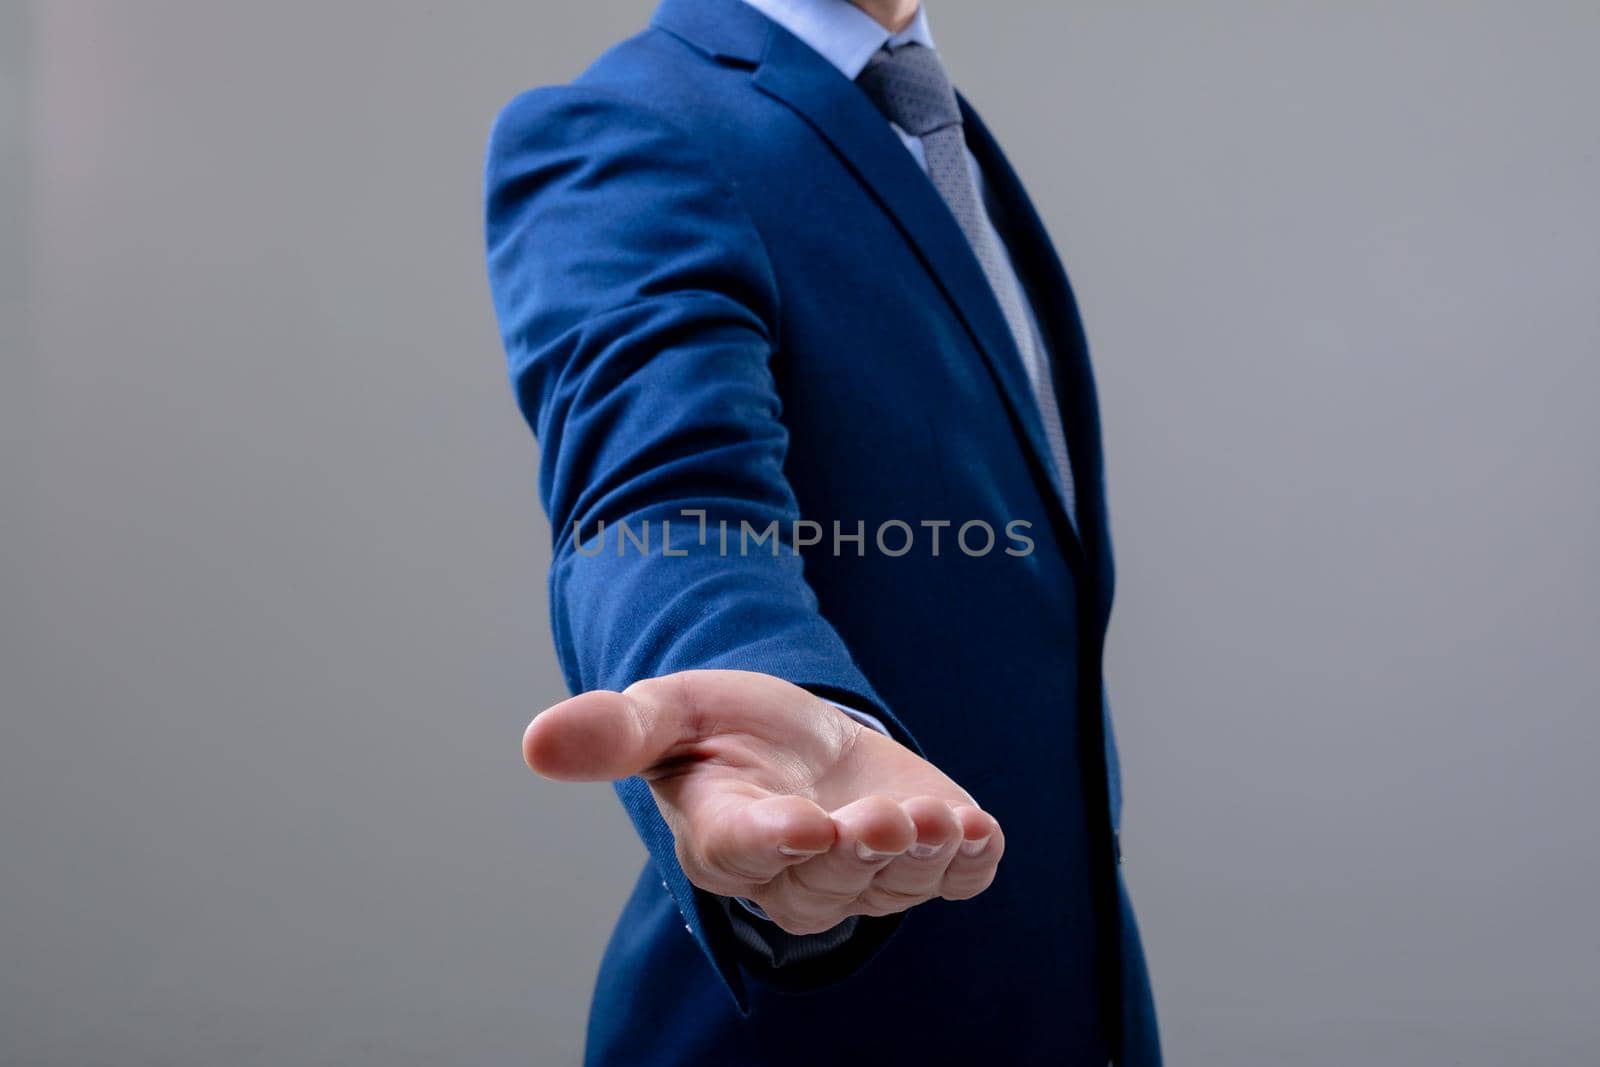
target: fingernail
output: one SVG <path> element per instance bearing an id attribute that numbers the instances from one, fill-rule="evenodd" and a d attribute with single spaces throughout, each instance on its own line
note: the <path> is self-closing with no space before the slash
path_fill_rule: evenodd
<path id="1" fill-rule="evenodd" d="M 963 855 L 968 856 L 976 856 L 985 850 L 992 836 L 985 836 L 985 837 L 963 843 L 960 850 Z"/>
<path id="2" fill-rule="evenodd" d="M 784 845 L 779 845 L 778 850 L 782 855 L 790 857 L 809 857 L 819 855 L 827 851 L 827 848 L 811 850 L 795 848 Z"/>
<path id="3" fill-rule="evenodd" d="M 945 846 L 944 844 L 930 844 L 918 842 L 912 845 L 908 851 L 913 858 L 925 860 L 933 857 L 942 852 Z"/>
<path id="4" fill-rule="evenodd" d="M 870 848 L 863 843 L 858 842 L 855 850 L 858 857 L 864 862 L 879 862 L 893 857 L 894 853 L 877 851 Z"/>

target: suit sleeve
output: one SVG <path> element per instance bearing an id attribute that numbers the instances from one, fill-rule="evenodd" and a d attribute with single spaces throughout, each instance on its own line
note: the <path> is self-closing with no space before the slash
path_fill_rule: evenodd
<path id="1" fill-rule="evenodd" d="M 693 668 L 733 668 L 773 674 L 882 719 L 896 739 L 917 747 L 856 666 L 838 633 L 820 613 L 790 539 L 799 508 L 782 471 L 788 438 L 770 365 L 780 311 L 777 288 L 762 242 L 733 188 L 675 125 L 632 102 L 564 86 L 525 93 L 504 108 L 491 133 L 486 166 L 486 238 L 490 282 L 517 403 L 541 445 L 540 493 L 554 530 L 549 602 L 557 652 L 569 690 L 622 689 L 638 679 Z M 844 950 L 769 971 L 736 946 L 722 902 L 692 887 L 676 860 L 673 840 L 646 785 L 634 777 L 616 788 L 681 914 L 743 1011 L 747 1006 L 740 967 L 782 987 L 807 988 L 841 978 L 863 963 L 894 928 L 894 920 L 864 920 Z M 744 522 L 757 532 L 776 524 L 780 551 L 739 552 L 736 535 Z M 718 533 L 723 521 L 734 534 L 725 551 Z M 708 536 L 702 539 L 697 514 L 704 512 Z"/>

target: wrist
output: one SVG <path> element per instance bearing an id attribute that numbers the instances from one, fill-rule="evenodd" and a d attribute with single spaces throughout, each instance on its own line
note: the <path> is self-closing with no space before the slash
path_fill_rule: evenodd
<path id="1" fill-rule="evenodd" d="M 871 714 L 827 698 L 822 698 L 829 704 L 857 723 L 885 736 L 893 736 L 881 720 Z"/>

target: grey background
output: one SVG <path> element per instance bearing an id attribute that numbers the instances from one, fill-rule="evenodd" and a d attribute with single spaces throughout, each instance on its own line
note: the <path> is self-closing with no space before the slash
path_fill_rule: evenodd
<path id="1" fill-rule="evenodd" d="M 548 642 L 533 448 L 506 389 L 479 256 L 479 166 L 489 118 L 519 88 L 565 78 L 646 16 L 641 3 L 0 3 L 4 382 L 0 382 L 0 1060 L 8 1065 L 573 1063 L 598 953 L 642 854 L 606 788 L 545 786 L 522 768 L 516 742 L 529 715 L 562 693 Z M 1063 248 L 1086 308 L 1102 389 L 1121 580 L 1109 665 L 1129 791 L 1127 853 L 1174 1065 L 1569 1064 L 1600 1061 L 1600 794 L 1592 768 L 1600 741 L 1600 495 L 1595 401 L 1600 385 L 1600 68 L 1593 61 L 1600 11 L 1592 2 L 937 4 L 930 14 L 949 65 L 1008 145 Z"/>

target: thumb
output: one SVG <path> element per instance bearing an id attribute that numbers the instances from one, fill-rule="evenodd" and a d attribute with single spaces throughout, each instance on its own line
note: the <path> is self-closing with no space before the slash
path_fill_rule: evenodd
<path id="1" fill-rule="evenodd" d="M 797 686 L 770 675 L 736 670 L 691 670 L 636 682 L 622 693 L 600 690 L 584 693 L 552 706 L 533 719 L 524 736 L 524 758 L 535 771 L 552 779 L 580 781 L 615 780 L 644 772 L 713 734 L 751 730 L 784 750 L 791 760 L 803 758 L 820 742 L 824 747 L 839 742 L 838 730 L 822 729 L 824 723 L 839 729 L 848 720 L 826 709 L 821 700 Z"/>
<path id="2" fill-rule="evenodd" d="M 683 721 L 671 705 L 646 705 L 625 693 L 596 690 L 567 699 L 538 714 L 526 730 L 523 741 L 524 758 L 530 767 L 545 778 L 569 781 L 598 781 L 619 779 L 640 773 L 661 760 L 679 743 L 688 739 L 678 724 Z"/>

